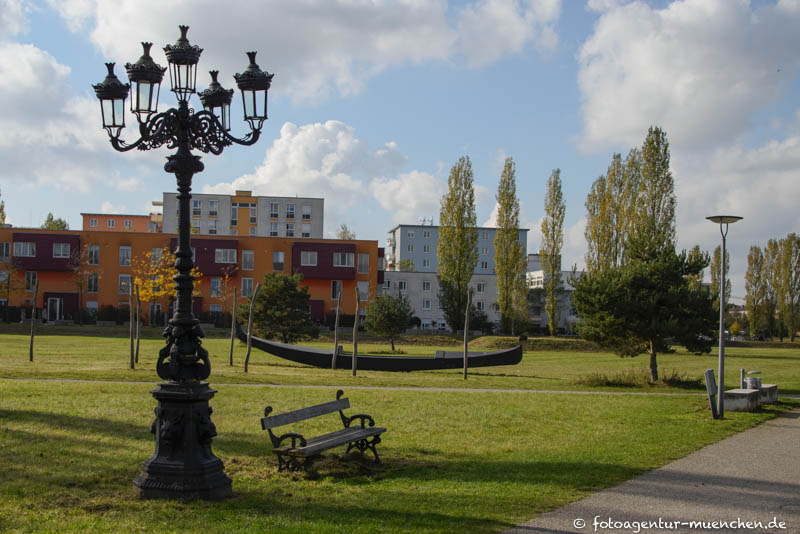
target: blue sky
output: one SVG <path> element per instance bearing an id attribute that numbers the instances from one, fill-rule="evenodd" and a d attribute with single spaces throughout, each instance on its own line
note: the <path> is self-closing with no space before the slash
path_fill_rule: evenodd
<path id="1" fill-rule="evenodd" d="M 478 222 L 491 224 L 495 193 L 504 156 L 514 157 L 524 226 L 530 228 L 529 249 L 538 249 L 545 183 L 552 169 L 561 168 L 567 206 L 564 262 L 582 264 L 584 204 L 591 182 L 607 168 L 613 154 L 640 145 L 650 125 L 662 125 L 670 139 L 678 205 L 678 240 L 682 248 L 699 244 L 708 251 L 719 243 L 719 231 L 703 217 L 723 211 L 746 217 L 729 231 L 735 296 L 743 296 L 747 247 L 800 230 L 797 201 L 800 196 L 800 0 L 694 0 L 635 2 L 608 0 L 343 1 L 229 1 L 193 0 L 179 3 L 150 0 L 0 0 L 0 101 L 11 104 L 0 117 L 0 186 L 10 222 L 16 226 L 39 226 L 50 211 L 79 229 L 81 212 L 146 213 L 164 191 L 174 191 L 174 178 L 161 168 L 169 150 L 118 154 L 109 146 L 90 85 L 104 78 L 104 61 L 116 61 L 118 75 L 141 54 L 140 41 L 153 41 L 154 60 L 166 66 L 162 45 L 176 41 L 178 24 L 190 24 L 189 40 L 204 48 L 197 83 L 202 90 L 208 83 L 207 69 L 218 68 L 222 85 L 233 89 L 232 75 L 246 68 L 245 50 L 257 50 L 260 67 L 276 74 L 270 96 L 270 118 L 256 147 L 229 147 L 222 156 L 204 156 L 206 171 L 195 176 L 195 192 L 252 189 L 256 194 L 326 197 L 326 235 L 345 222 L 361 238 L 385 242 L 387 230 L 399 223 L 415 223 L 422 217 L 437 217 L 450 166 L 463 154 L 471 157 L 478 191 Z M 234 132 L 244 134 L 238 99 L 234 101 Z M 175 104 L 164 83 L 159 108 Z"/>

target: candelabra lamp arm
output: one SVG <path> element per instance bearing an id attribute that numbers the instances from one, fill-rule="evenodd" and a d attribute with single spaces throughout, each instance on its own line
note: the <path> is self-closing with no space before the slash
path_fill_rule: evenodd
<path id="1" fill-rule="evenodd" d="M 204 109 L 192 115 L 190 122 L 190 141 L 191 147 L 206 153 L 221 154 L 225 147 L 234 144 L 247 146 L 255 144 L 260 136 L 260 129 L 254 129 L 242 138 L 234 137 L 227 131 L 214 113 Z"/>
<path id="2" fill-rule="evenodd" d="M 177 141 L 176 132 L 179 126 L 179 121 L 177 109 L 172 108 L 164 112 L 154 115 L 144 122 L 139 122 L 139 131 L 140 137 L 133 143 L 129 144 L 118 137 L 110 136 L 110 140 L 114 149 L 121 152 L 125 152 L 134 149 L 147 150 L 159 147 L 167 143 L 170 148 L 175 148 Z"/>

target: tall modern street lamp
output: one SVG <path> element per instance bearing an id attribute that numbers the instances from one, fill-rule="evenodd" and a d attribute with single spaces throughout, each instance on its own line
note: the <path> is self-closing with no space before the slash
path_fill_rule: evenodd
<path id="1" fill-rule="evenodd" d="M 151 431 L 155 436 L 155 452 L 143 465 L 141 474 L 134 481 L 143 498 L 188 498 L 221 499 L 231 495 L 231 480 L 224 472 L 223 462 L 211 451 L 212 438 L 217 435 L 208 402 L 216 392 L 204 381 L 210 374 L 209 352 L 202 347 L 200 339 L 204 334 L 192 312 L 193 278 L 190 273 L 193 263 L 190 241 L 190 205 L 192 176 L 205 168 L 200 158 L 192 154 L 192 149 L 218 155 L 230 144 L 252 145 L 258 141 L 263 123 L 267 118 L 267 94 L 273 75 L 262 71 L 255 62 L 256 52 L 248 52 L 249 64 L 244 72 L 234 76 L 243 100 L 244 120 L 249 124 L 250 132 L 241 139 L 230 136 L 230 105 L 234 91 L 224 89 L 217 80 L 218 71 L 211 71 L 212 83 L 198 96 L 205 109 L 196 112 L 189 107 L 189 99 L 195 91 L 196 69 L 202 50 L 187 39 L 188 26 L 179 26 L 181 35 L 175 44 L 163 47 L 168 63 L 171 89 L 177 97 L 178 107 L 158 113 L 157 108 L 161 82 L 166 69 L 155 63 L 149 53 L 152 43 L 142 43 L 144 52 L 138 62 L 125 64 L 130 84 L 123 84 L 113 73 L 114 63 L 107 63 L 108 75 L 102 82 L 93 86 L 101 105 L 102 121 L 114 149 L 123 152 L 134 149 L 149 150 L 164 146 L 178 150 L 168 157 L 165 170 L 176 175 L 178 193 L 178 244 L 175 264 L 178 274 L 174 276 L 177 299 L 174 314 L 164 332 L 166 346 L 160 350 L 156 368 L 159 376 L 164 380 L 152 394 L 158 402 Z M 140 139 L 129 144 L 119 138 L 125 123 L 125 102 L 132 85 L 130 109 L 138 121 Z"/>
<path id="2" fill-rule="evenodd" d="M 718 416 L 720 419 L 724 417 L 724 353 L 725 342 L 724 337 L 725 315 L 726 267 L 725 269 L 726 247 L 726 238 L 729 224 L 733 224 L 743 218 L 739 216 L 723 215 L 705 217 L 715 223 L 719 224 L 722 238 L 721 256 L 720 301 L 719 340 L 719 384 L 717 402 L 718 406 Z"/>

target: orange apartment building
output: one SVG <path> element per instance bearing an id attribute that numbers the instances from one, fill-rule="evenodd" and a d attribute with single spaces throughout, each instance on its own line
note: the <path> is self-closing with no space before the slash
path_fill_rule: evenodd
<path id="1" fill-rule="evenodd" d="M 127 231 L 60 231 L 20 228 L 0 228 L 0 306 L 29 306 L 33 304 L 33 288 L 38 279 L 39 291 L 35 307 L 44 309 L 44 316 L 47 321 L 73 320 L 80 308 L 95 309 L 108 305 L 116 307 L 128 305 L 132 264 L 150 252 L 167 248 L 174 251 L 178 237 L 174 234 Z M 355 313 L 355 287 L 359 289 L 362 316 L 368 301 L 375 297 L 378 284 L 383 284 L 383 250 L 376 241 L 244 236 L 198 236 L 192 238 L 195 262 L 202 276 L 196 286 L 194 312 L 230 311 L 230 297 L 226 300 L 227 289 L 236 286 L 241 304 L 267 272 L 303 273 L 303 284 L 309 288 L 312 316 L 318 321 L 335 308 L 335 297 L 341 288 L 343 313 Z M 152 307 L 142 303 L 144 317 L 158 310 L 169 313 L 170 301 L 163 301 Z M 78 255 L 84 256 L 79 284 L 74 266 Z"/>
<path id="2" fill-rule="evenodd" d="M 82 219 L 82 230 L 87 231 L 128 232 L 161 232 L 162 226 L 162 215 L 159 213 L 152 213 L 148 215 L 106 214 L 81 213 Z"/>

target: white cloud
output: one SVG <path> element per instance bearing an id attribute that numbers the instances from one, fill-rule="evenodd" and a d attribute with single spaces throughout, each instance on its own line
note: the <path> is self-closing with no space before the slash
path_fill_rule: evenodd
<path id="1" fill-rule="evenodd" d="M 673 146 L 701 148 L 735 140 L 749 129 L 753 114 L 770 106 L 787 90 L 800 65 L 800 58 L 795 52 L 800 46 L 800 10 L 795 2 L 783 2 L 753 9 L 746 0 L 678 0 L 661 9 L 655 9 L 638 0 L 618 7 L 614 2 L 591 2 L 590 7 L 604 10 L 591 35 L 580 50 L 578 79 L 581 93 L 584 128 L 581 139 L 582 149 L 593 150 L 638 146 L 649 125 L 656 124 L 666 128 Z"/>
<path id="2" fill-rule="evenodd" d="M 392 218 L 395 223 L 413 224 L 421 217 L 432 218 L 438 218 L 440 206 L 440 199 L 445 192 L 445 185 L 427 172 L 413 171 L 409 173 L 400 174 L 397 179 L 389 179 L 382 177 L 372 180 L 369 188 L 370 192 L 383 209 L 392 212 Z"/>
<path id="3" fill-rule="evenodd" d="M 497 220 L 499 205 L 496 201 L 488 218 L 479 226 L 486 227 L 497 227 Z"/>
<path id="4" fill-rule="evenodd" d="M 483 0 L 467 6 L 462 10 L 458 26 L 459 44 L 470 66 L 477 67 L 492 63 L 509 54 L 521 52 L 526 44 L 534 38 L 541 51 L 551 51 L 557 46 L 557 37 L 552 26 L 558 19 L 560 11 L 560 1 Z"/>
<path id="5" fill-rule="evenodd" d="M 123 204 L 119 204 L 115 205 L 109 201 L 104 201 L 101 205 L 100 211 L 104 214 L 123 214 L 128 213 L 127 207 Z"/>
<path id="6" fill-rule="evenodd" d="M 153 57 L 158 63 L 166 64 L 160 47 L 177 39 L 177 24 L 188 24 L 190 41 L 204 48 L 200 72 L 218 67 L 223 85 L 233 86 L 231 76 L 246 66 L 245 50 L 259 50 L 258 62 L 264 70 L 276 73 L 272 90 L 289 96 L 296 102 L 321 101 L 334 91 L 344 96 L 358 93 L 368 79 L 387 68 L 434 61 L 449 62 L 461 51 L 471 66 L 484 65 L 519 51 L 532 38 L 542 50 L 551 50 L 558 41 L 553 27 L 560 13 L 560 0 L 485 0 L 466 7 L 458 14 L 451 13 L 446 0 L 416 0 L 352 2 L 346 0 L 307 2 L 252 2 L 248 0 L 229 0 L 223 10 L 213 0 L 196 0 L 188 14 L 185 4 L 158 0 L 122 0 L 111 3 L 97 0 L 48 0 L 73 31 L 86 33 L 104 56 L 122 65 L 141 56 L 139 41 L 154 41 Z M 213 24 L 209 22 L 208 12 L 213 12 Z"/>
<path id="7" fill-rule="evenodd" d="M 23 0 L 0 0 L 0 39 L 27 31 L 28 27 L 28 22 L 26 14 L 28 7 Z"/>
<path id="8" fill-rule="evenodd" d="M 126 179 L 118 178 L 112 181 L 113 186 L 120 191 L 126 192 L 130 192 L 142 189 L 142 181 L 138 178 L 132 177 Z"/>

